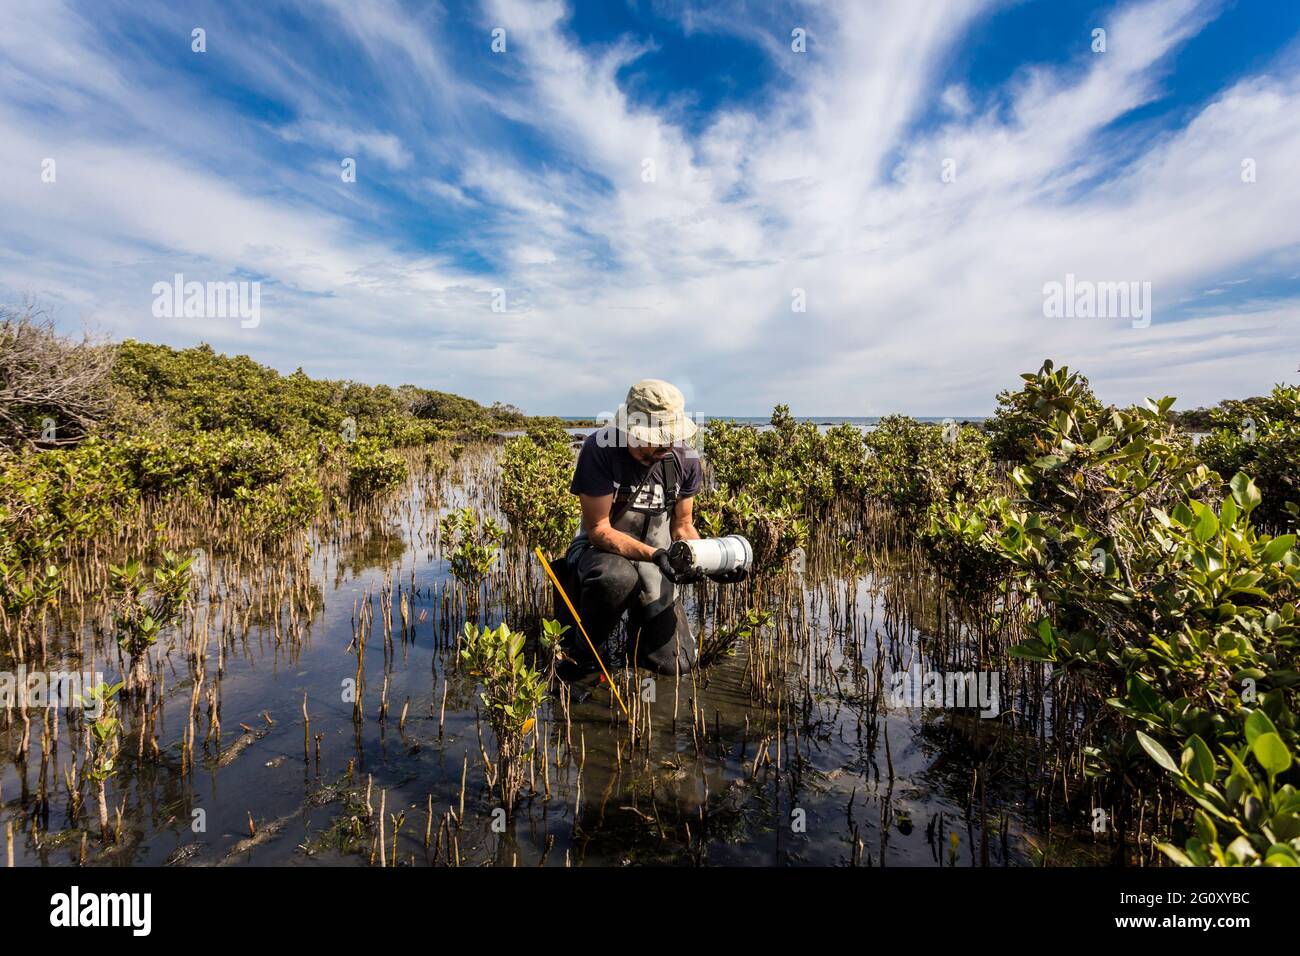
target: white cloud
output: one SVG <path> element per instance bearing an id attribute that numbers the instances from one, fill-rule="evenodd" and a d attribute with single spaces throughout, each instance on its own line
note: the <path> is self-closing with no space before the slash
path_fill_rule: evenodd
<path id="1" fill-rule="evenodd" d="M 1290 171 L 1300 150 L 1300 76 L 1287 70 L 1242 79 L 1177 128 L 1157 135 L 1116 121 L 1161 95 L 1169 56 L 1218 9 L 1192 0 L 1158 0 L 1125 6 L 1106 19 L 1109 53 L 1026 70 L 991 98 L 942 80 L 943 67 L 989 2 L 817 5 L 809 55 L 789 52 L 784 12 L 767 29 L 755 8 L 682 7 L 677 14 L 695 30 L 731 31 L 761 44 L 780 71 L 773 95 L 717 114 L 701 134 L 688 133 L 672 110 L 636 105 L 619 85 L 619 70 L 646 52 L 644 36 L 592 51 L 576 45 L 562 3 L 488 0 L 479 19 L 508 29 L 510 50 L 481 82 L 449 65 L 449 37 L 434 8 L 416 22 L 395 3 L 328 6 L 378 83 L 363 109 L 333 97 L 286 43 L 281 57 L 236 54 L 247 78 L 291 98 L 298 111 L 277 138 L 369 157 L 432 216 L 455 216 L 445 255 L 430 256 L 384 228 L 386 206 L 317 169 L 290 170 L 253 135 L 228 135 L 236 118 L 219 106 L 215 133 L 193 118 L 204 102 L 172 102 L 130 79 L 59 4 L 1 38 L 0 157 L 0 288 L 38 292 L 121 333 L 185 344 L 204 339 L 289 369 L 368 380 L 413 381 L 544 411 L 592 414 L 616 402 L 630 380 L 651 375 L 675 379 L 703 412 L 756 413 L 786 401 L 805 414 L 971 414 L 989 410 L 995 393 L 1048 356 L 1081 368 L 1108 400 L 1177 393 L 1183 406 L 1259 391 L 1294 371 L 1300 300 L 1222 305 L 1229 280 L 1266 262 L 1275 275 L 1294 275 L 1300 239 L 1300 188 Z M 239 270 L 266 277 L 261 327 L 160 326 L 148 315 L 148 287 L 178 270 L 220 279 Z M 1043 318 L 1042 285 L 1071 273 L 1099 281 L 1151 281 L 1157 305 L 1153 324 Z M 501 133 L 522 124 L 549 148 L 543 161 Z M 477 253 L 493 265 L 488 273 L 454 265 L 454 253 Z M 60 156 L 58 184 L 39 182 L 39 159 Z M 506 289 L 508 312 L 490 311 L 491 289 Z M 1241 182 L 1242 158 L 1256 160 L 1257 182 Z M 794 288 L 806 291 L 808 312 L 790 311 Z M 914 131 L 938 102 L 940 122 Z M 955 162 L 956 182 L 941 179 L 945 159 Z M 131 137 L 110 133 L 129 118 Z"/>
<path id="2" fill-rule="evenodd" d="M 944 91 L 941 100 L 946 110 L 956 117 L 964 117 L 970 114 L 974 107 L 969 92 L 966 87 L 960 84 L 954 84 L 947 87 Z"/>
<path id="3" fill-rule="evenodd" d="M 280 134 L 289 141 L 310 141 L 323 148 L 333 150 L 341 157 L 358 152 L 377 159 L 394 169 L 402 169 L 411 164 L 411 155 L 396 135 L 351 129 L 337 124 L 318 120 L 302 120 L 281 128 Z"/>

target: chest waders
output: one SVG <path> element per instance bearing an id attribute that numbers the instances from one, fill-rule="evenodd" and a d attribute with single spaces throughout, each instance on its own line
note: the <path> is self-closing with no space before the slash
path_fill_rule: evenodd
<path id="1" fill-rule="evenodd" d="M 695 664 L 697 655 L 696 641 L 676 586 L 666 578 L 654 563 L 647 561 L 630 561 L 640 580 L 640 588 L 628 612 L 629 655 L 635 654 L 637 664 L 663 674 L 688 671 Z M 679 486 L 676 454 L 671 454 L 653 467 L 635 488 L 617 490 L 611 509 L 610 526 L 658 550 L 671 545 L 671 523 Z M 651 482 L 656 468 L 662 468 L 663 501 L 652 500 L 639 508 L 633 507 L 646 485 Z M 585 541 L 585 531 L 580 531 L 575 544 L 590 547 Z"/>

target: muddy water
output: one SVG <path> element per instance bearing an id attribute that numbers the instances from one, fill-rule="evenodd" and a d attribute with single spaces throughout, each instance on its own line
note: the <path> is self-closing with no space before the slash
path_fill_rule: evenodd
<path id="1" fill-rule="evenodd" d="M 414 491 L 410 507 L 364 544 L 316 542 L 310 568 L 319 603 L 300 639 L 257 623 L 224 647 L 224 673 L 216 676 L 217 639 L 208 646 L 208 682 L 220 682 L 221 741 L 202 741 L 191 773 L 182 774 L 179 747 L 191 703 L 184 649 L 164 638 L 156 650 L 165 675 L 165 702 L 155 731 L 163 753 L 155 760 L 122 759 L 108 789 L 111 809 L 122 808 L 122 840 L 105 851 L 85 810 L 72 822 L 64 776 L 71 764 L 68 727 L 45 760 L 37 731 L 26 763 L 14 762 L 15 726 L 3 729 L 2 820 L 14 823 L 17 864 L 76 864 L 88 830 L 87 862 L 108 865 L 369 865 L 377 854 L 373 830 L 362 827 L 368 799 L 376 820 L 382 793 L 388 865 L 602 865 L 703 863 L 733 865 L 1021 865 L 1035 861 L 1024 805 L 1029 785 L 1016 777 L 1015 745 L 998 742 L 997 723 L 963 710 L 869 706 L 877 653 L 888 654 L 892 668 L 914 657 L 920 635 L 886 626 L 885 587 L 869 575 L 826 582 L 802 595 L 803 647 L 785 656 L 778 700 L 754 701 L 749 644 L 743 643 L 694 681 L 638 676 L 627 686 L 651 712 L 652 735 L 635 749 L 606 684 L 582 691 L 569 707 L 569 724 L 553 698 L 539 716 L 549 755 L 510 821 L 505 821 L 484 781 L 482 747 L 492 753 L 491 732 L 476 719 L 477 687 L 455 665 L 455 621 L 442 628 L 438 596 L 450 580 L 445 563 L 428 544 L 431 506 Z M 352 645 L 357 607 L 369 598 L 378 619 L 386 579 L 410 601 L 410 629 L 395 623 L 389 648 L 377 620 L 367 647 L 363 722 L 355 723 L 345 684 L 357 671 Z M 492 624 L 507 612 L 497 600 L 480 612 Z M 313 738 L 304 757 L 303 695 Z M 377 719 L 386 674 L 388 719 Z M 826 588 L 835 588 L 838 611 L 830 614 Z M 432 846 L 424 845 L 430 805 Z"/>

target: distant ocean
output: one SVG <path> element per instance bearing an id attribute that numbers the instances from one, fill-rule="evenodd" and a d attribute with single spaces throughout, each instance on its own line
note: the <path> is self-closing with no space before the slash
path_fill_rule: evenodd
<path id="1" fill-rule="evenodd" d="M 822 425 L 834 426 L 839 424 L 872 425 L 878 424 L 883 416 L 792 416 L 795 421 L 804 422 L 812 422 Z M 701 415 L 698 419 L 702 422 L 717 420 L 733 421 L 744 424 L 769 424 L 771 415 L 749 416 L 713 416 Z M 949 420 L 977 422 L 985 420 L 988 416 L 913 416 L 917 421 L 939 423 Z M 590 417 L 578 416 L 557 416 L 564 421 L 591 421 Z"/>
<path id="2" fill-rule="evenodd" d="M 864 431 L 872 431 L 879 423 L 882 416 L 791 416 L 796 422 L 814 422 L 822 432 L 839 425 L 849 424 L 857 427 Z M 700 415 L 697 420 L 701 425 L 716 420 L 731 421 L 744 425 L 750 425 L 763 430 L 770 428 L 770 415 L 752 416 L 710 416 Z M 912 416 L 918 421 L 932 423 L 942 423 L 950 420 L 958 423 L 967 422 L 976 423 L 984 421 L 989 416 Z M 595 430 L 590 425 L 569 427 L 568 431 L 576 435 L 586 435 Z M 562 421 L 576 422 L 591 421 L 590 417 L 578 416 L 557 416 Z"/>

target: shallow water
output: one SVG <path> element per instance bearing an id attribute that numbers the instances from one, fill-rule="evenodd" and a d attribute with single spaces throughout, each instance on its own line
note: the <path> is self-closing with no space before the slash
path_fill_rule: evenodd
<path id="1" fill-rule="evenodd" d="M 437 596 L 449 579 L 445 561 L 433 555 L 418 526 L 424 503 L 416 490 L 406 517 L 362 546 L 318 543 L 310 567 L 321 601 L 300 641 L 259 623 L 226 644 L 223 675 L 216 676 L 217 636 L 208 645 L 208 680 L 220 682 L 221 743 L 201 744 L 191 776 L 180 773 L 179 745 L 190 708 L 189 671 L 179 646 L 157 649 L 166 677 L 166 701 L 156 732 L 164 753 L 159 761 L 123 760 L 109 787 L 110 807 L 124 806 L 121 844 L 99 851 L 97 829 L 83 812 L 78 825 L 89 830 L 88 862 L 108 864 L 369 864 L 374 842 L 370 833 L 345 839 L 368 789 L 376 813 L 383 792 L 388 863 L 393 864 L 391 815 L 402 813 L 395 862 L 406 864 L 600 865 L 701 863 L 739 865 L 1021 865 L 1032 861 L 1024 815 L 1025 785 L 985 761 L 985 791 L 973 796 L 973 770 L 987 759 L 996 724 L 963 711 L 883 706 L 874 736 L 866 704 L 878 633 L 885 652 L 907 658 L 916 635 L 886 633 L 882 588 L 865 574 L 855 581 L 854 634 L 832 627 L 824 595 L 805 594 L 806 649 L 787 654 L 780 713 L 750 699 L 747 644 L 696 679 L 658 678 L 653 685 L 652 737 L 635 750 L 606 684 L 572 707 L 569 731 L 554 700 L 539 714 L 550 759 L 548 796 L 539 765 L 533 787 L 507 822 L 485 784 L 472 680 L 455 668 L 455 624 L 442 633 Z M 63 774 L 70 762 L 66 728 L 43 768 L 38 729 L 25 766 L 7 759 L 0 776 L 4 820 L 14 822 L 17 864 L 76 864 L 81 852 L 81 831 L 69 823 Z M 363 722 L 358 726 L 342 690 L 357 668 L 352 643 L 354 608 L 369 595 L 378 616 L 385 575 L 411 599 L 411 629 L 395 624 L 389 653 L 377 619 L 367 647 Z M 449 807 L 458 815 L 465 774 L 464 817 L 425 848 L 427 809 L 432 804 L 434 834 Z M 303 694 L 321 753 L 304 758 Z M 380 688 L 387 674 L 388 720 L 378 720 Z M 14 752 L 13 725 L 0 734 L 6 756 Z M 505 612 L 497 602 L 483 613 L 494 624 Z M 691 697 L 698 697 L 699 724 L 693 723 Z M 445 687 L 447 699 L 441 732 L 438 717 Z M 483 747 L 494 746 L 484 722 Z M 405 728 L 397 720 L 409 699 Z"/>

